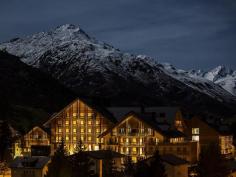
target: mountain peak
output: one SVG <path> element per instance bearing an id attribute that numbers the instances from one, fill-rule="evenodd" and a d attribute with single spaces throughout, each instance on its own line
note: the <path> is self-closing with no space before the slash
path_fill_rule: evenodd
<path id="1" fill-rule="evenodd" d="M 220 66 L 222 65 L 218 66 L 215 68 L 209 71 L 204 74 L 204 77 L 209 80 L 214 82 L 219 79 L 223 77 L 228 76 L 226 75 L 230 73 L 229 72 L 226 68 L 225 66 Z"/>
<path id="2" fill-rule="evenodd" d="M 73 24 L 63 24 L 65 25 L 58 26 L 56 29 L 56 30 L 61 31 L 66 31 L 71 30 L 75 31 L 79 31 L 82 29 L 80 27 Z"/>

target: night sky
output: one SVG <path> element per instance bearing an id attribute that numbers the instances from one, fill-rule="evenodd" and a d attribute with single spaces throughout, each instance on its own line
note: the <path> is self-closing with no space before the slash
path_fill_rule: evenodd
<path id="1" fill-rule="evenodd" d="M 193 68 L 196 69 L 208 69 L 220 65 L 224 65 L 236 69 L 236 0 L 115 0 L 31 0 L 1 0 L 0 9 L 0 41 L 2 42 L 13 38 L 48 30 L 60 25 L 68 23 L 78 25 L 90 35 L 98 39 L 106 42 L 124 51 L 136 54 L 144 54 L 156 58 L 161 62 L 168 62 L 180 68 L 187 69 Z"/>

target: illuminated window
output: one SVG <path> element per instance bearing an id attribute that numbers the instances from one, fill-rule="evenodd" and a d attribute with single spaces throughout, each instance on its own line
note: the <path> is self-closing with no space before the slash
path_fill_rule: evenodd
<path id="1" fill-rule="evenodd" d="M 69 136 L 66 136 L 66 141 L 69 141 Z"/>
<path id="2" fill-rule="evenodd" d="M 82 121 L 81 119 L 80 124 L 83 125 L 84 123 L 83 119 Z"/>
<path id="3" fill-rule="evenodd" d="M 84 137 L 82 135 L 80 139 L 82 141 L 84 141 Z"/>
<path id="4" fill-rule="evenodd" d="M 121 128 L 120 131 L 121 134 L 124 134 L 125 132 L 124 128 Z"/>
<path id="5" fill-rule="evenodd" d="M 76 125 L 76 120 L 73 120 L 73 125 Z"/>
<path id="6" fill-rule="evenodd" d="M 91 133 L 91 128 L 89 128 L 88 131 L 88 133 Z"/>
<path id="7" fill-rule="evenodd" d="M 140 138 L 140 144 L 142 144 L 143 140 L 144 139 Z"/>
<path id="8" fill-rule="evenodd" d="M 88 121 L 88 125 L 91 125 L 92 121 Z"/>
<path id="9" fill-rule="evenodd" d="M 66 133 L 69 133 L 69 128 L 66 128 Z"/>
<path id="10" fill-rule="evenodd" d="M 144 154 L 143 153 L 143 149 L 141 147 L 140 149 L 140 155 Z"/>
<path id="11" fill-rule="evenodd" d="M 199 128 L 192 128 L 192 134 L 194 135 L 198 135 L 199 133 Z"/>
<path id="12" fill-rule="evenodd" d="M 199 132 L 200 134 L 199 128 L 192 128 L 192 140 L 195 141 L 199 141 Z"/>
<path id="13" fill-rule="evenodd" d="M 66 125 L 69 125 L 69 121 L 67 119 L 66 121 Z"/>
<path id="14" fill-rule="evenodd" d="M 100 133 L 100 129 L 98 127 L 96 130 L 96 133 Z"/>
<path id="15" fill-rule="evenodd" d="M 74 127 L 73 132 L 76 133 L 77 131 L 76 127 L 75 129 Z"/>
<path id="16" fill-rule="evenodd" d="M 133 147 L 132 150 L 133 153 L 136 153 L 137 150 L 136 147 Z"/>
<path id="17" fill-rule="evenodd" d="M 73 117 L 76 117 L 77 115 L 77 113 L 73 113 Z"/>
<path id="18" fill-rule="evenodd" d="M 91 141 L 92 139 L 92 137 L 90 136 L 88 136 L 88 141 Z"/>
<path id="19" fill-rule="evenodd" d="M 62 131 L 61 127 L 60 129 L 59 127 L 58 132 L 61 133 Z"/>
<path id="20" fill-rule="evenodd" d="M 88 117 L 92 117 L 92 113 L 90 111 L 88 114 Z"/>
<path id="21" fill-rule="evenodd" d="M 76 141 L 76 137 L 73 137 L 73 140 Z"/>
<path id="22" fill-rule="evenodd" d="M 98 120 L 96 120 L 96 125 L 99 125 L 100 123 L 100 121 Z"/>
<path id="23" fill-rule="evenodd" d="M 132 143 L 136 143 L 136 138 L 132 138 Z"/>
<path id="24" fill-rule="evenodd" d="M 81 129 L 81 133 L 84 133 L 84 129 Z"/>
<path id="25" fill-rule="evenodd" d="M 59 143 L 62 139 L 62 137 L 60 135 L 58 138 Z"/>
<path id="26" fill-rule="evenodd" d="M 151 135 L 152 133 L 152 129 L 150 128 L 148 128 L 148 134 Z"/>
<path id="27" fill-rule="evenodd" d="M 96 143 L 99 143 L 99 138 L 96 138 Z"/>
<path id="28" fill-rule="evenodd" d="M 84 117 L 85 114 L 84 113 L 80 113 L 80 117 Z"/>
<path id="29" fill-rule="evenodd" d="M 126 143 L 128 144 L 129 143 L 129 139 L 127 137 L 126 139 Z"/>
<path id="30" fill-rule="evenodd" d="M 199 135 L 193 135 L 192 138 L 193 141 L 199 141 Z"/>
<path id="31" fill-rule="evenodd" d="M 135 164 L 137 161 L 137 157 L 133 156 L 132 155 L 132 160 Z"/>

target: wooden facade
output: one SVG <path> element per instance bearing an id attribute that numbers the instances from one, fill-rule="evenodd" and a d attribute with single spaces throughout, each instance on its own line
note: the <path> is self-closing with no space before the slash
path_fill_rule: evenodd
<path id="1" fill-rule="evenodd" d="M 45 131 L 41 128 L 37 126 L 32 129 L 26 134 L 18 140 L 15 142 L 14 147 L 14 156 L 17 157 L 15 156 L 27 155 L 31 155 L 31 150 L 32 146 L 50 146 L 50 137 L 46 131 Z"/>
<path id="2" fill-rule="evenodd" d="M 144 159 L 153 155 L 154 152 L 157 148 L 160 152 L 160 154 L 166 154 L 170 153 L 182 158 L 188 160 L 193 163 L 197 161 L 197 155 L 198 147 L 196 142 L 190 142 L 184 141 L 184 137 L 180 136 L 174 136 L 172 137 L 168 135 L 168 129 L 166 133 L 156 129 L 151 124 L 147 123 L 140 117 L 134 114 L 129 114 L 127 116 L 111 129 L 101 136 L 104 137 L 104 149 L 111 149 L 114 151 L 130 156 L 135 163 L 139 159 Z"/>
<path id="3" fill-rule="evenodd" d="M 214 143 L 219 144 L 221 151 L 222 155 L 223 155 L 227 158 L 233 158 L 234 154 L 233 135 L 229 133 L 219 131 L 217 128 L 215 128 L 209 124 L 205 121 L 204 121 L 199 117 L 193 117 L 192 119 L 186 120 L 186 119 L 181 122 L 184 126 L 183 132 L 188 136 L 189 141 L 194 141 L 199 142 L 199 145 L 200 149 L 210 144 L 210 143 Z"/>
<path id="4" fill-rule="evenodd" d="M 70 154 L 73 154 L 75 148 L 79 141 L 82 141 L 88 151 L 97 150 L 101 149 L 101 145 L 103 142 L 103 138 L 98 138 L 99 135 L 107 130 L 113 123 L 109 119 L 105 117 L 95 109 L 89 106 L 82 101 L 78 99 L 73 102 L 57 114 L 51 118 L 49 122 L 46 123 L 50 125 L 51 131 L 51 142 L 52 148 L 54 151 L 62 140 L 63 140 Z"/>

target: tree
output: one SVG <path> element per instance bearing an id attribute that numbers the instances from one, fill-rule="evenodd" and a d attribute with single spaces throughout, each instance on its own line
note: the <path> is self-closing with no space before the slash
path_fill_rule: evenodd
<path id="1" fill-rule="evenodd" d="M 88 177 L 90 176 L 90 172 L 91 166 L 93 166 L 94 165 L 90 159 L 89 158 L 88 153 L 85 152 L 86 148 L 83 144 L 81 140 L 80 140 L 76 146 L 74 153 L 76 153 L 71 157 L 70 161 L 72 165 L 72 177 Z"/>
<path id="2" fill-rule="evenodd" d="M 48 171 L 45 177 L 71 177 L 71 167 L 70 165 L 67 157 L 68 153 L 65 147 L 65 146 L 63 139 L 56 151 L 53 157 L 52 158 L 51 162 L 48 166 Z"/>
<path id="3" fill-rule="evenodd" d="M 150 177 L 165 177 L 167 176 L 165 171 L 165 167 L 161 159 L 161 155 L 160 157 L 159 152 L 157 149 L 154 154 L 150 163 L 149 170 L 150 168 Z"/>
<path id="4" fill-rule="evenodd" d="M 228 167 L 227 162 L 222 156 L 220 150 L 220 148 L 218 144 L 211 144 L 206 147 L 201 149 L 201 151 L 197 169 L 198 176 L 201 177 L 228 177 L 228 176 L 230 172 Z"/>
<path id="5" fill-rule="evenodd" d="M 149 168 L 148 164 L 144 161 L 143 160 L 139 160 L 136 165 L 136 168 L 135 172 L 134 177 L 150 177 L 149 174 Z"/>
<path id="6" fill-rule="evenodd" d="M 12 135 L 9 124 L 8 123 L 5 119 L 1 124 L 0 122 L 0 143 L 1 141 L 0 146 L 0 162 L 2 161 L 6 161 L 8 162 L 12 160 L 11 150 L 12 146 Z"/>
<path id="7" fill-rule="evenodd" d="M 128 155 L 125 159 L 124 163 L 125 169 L 124 170 L 125 176 L 129 177 L 133 177 L 134 175 L 134 169 L 135 171 L 134 167 L 134 163 L 132 162 L 132 158 L 129 156 Z"/>

